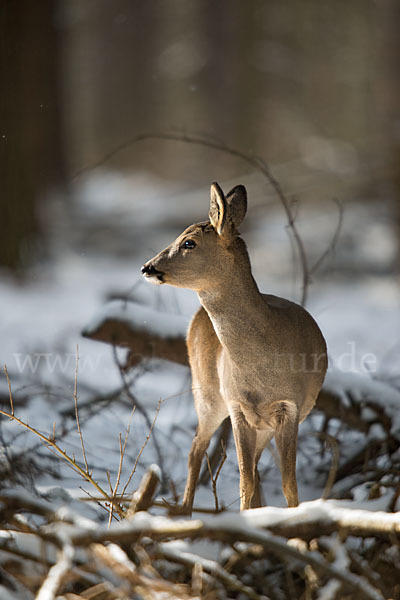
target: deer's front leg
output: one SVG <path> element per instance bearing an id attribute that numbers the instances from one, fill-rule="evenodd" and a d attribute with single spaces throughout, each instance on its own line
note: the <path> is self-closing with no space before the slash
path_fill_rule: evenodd
<path id="1" fill-rule="evenodd" d="M 184 493 L 181 512 L 190 515 L 192 511 L 193 504 L 196 486 L 198 479 L 202 461 L 212 436 L 226 416 L 226 410 L 221 410 L 216 403 L 208 405 L 204 402 L 201 407 L 196 405 L 199 421 L 195 436 L 193 440 L 188 460 L 188 475 Z M 210 410 L 205 410 L 209 406 Z"/>
<path id="2" fill-rule="evenodd" d="M 256 430 L 249 426 L 238 405 L 231 411 L 231 419 L 237 455 L 240 477 L 240 510 L 244 510 L 251 507 L 252 499 L 255 492 L 256 484 L 256 441 L 257 437 Z"/>
<path id="3" fill-rule="evenodd" d="M 182 511 L 185 514 L 191 515 L 193 504 L 196 486 L 198 479 L 201 466 L 202 460 L 207 449 L 213 432 L 199 427 L 198 426 L 195 437 L 193 440 L 188 460 L 188 475 L 183 498 Z"/>

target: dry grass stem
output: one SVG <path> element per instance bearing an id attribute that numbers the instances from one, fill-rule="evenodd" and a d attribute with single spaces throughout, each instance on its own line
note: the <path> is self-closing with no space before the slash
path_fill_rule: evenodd
<path id="1" fill-rule="evenodd" d="M 74 382 L 74 394 L 75 414 L 76 422 L 81 444 L 83 458 L 85 466 L 86 473 L 89 474 L 89 469 L 85 450 L 83 437 L 80 425 L 78 407 L 77 385 L 78 377 L 79 353 L 78 345 L 77 344 L 76 351 L 76 362 Z"/>
<path id="2" fill-rule="evenodd" d="M 13 417 L 14 413 L 14 406 L 12 392 L 11 383 L 6 365 L 5 364 L 3 369 L 7 380 L 9 392 L 9 397 L 11 414 Z"/>

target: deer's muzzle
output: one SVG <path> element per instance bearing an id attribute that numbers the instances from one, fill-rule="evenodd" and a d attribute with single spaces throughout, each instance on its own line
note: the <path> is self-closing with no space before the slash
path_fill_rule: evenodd
<path id="1" fill-rule="evenodd" d="M 150 279 L 151 278 L 157 278 L 160 283 L 164 283 L 163 277 L 164 273 L 163 272 L 156 269 L 151 263 L 146 263 L 148 264 L 143 265 L 141 269 L 143 276 Z"/>

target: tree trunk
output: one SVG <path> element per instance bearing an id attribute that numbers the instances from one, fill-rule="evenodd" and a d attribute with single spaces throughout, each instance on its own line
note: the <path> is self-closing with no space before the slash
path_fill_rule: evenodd
<path id="1" fill-rule="evenodd" d="M 63 164 L 60 139 L 60 109 L 58 79 L 58 34 L 54 24 L 56 0 L 2 0 L 0 11 L 0 33 L 2 40 L 0 67 L 2 90 L 0 97 L 1 126 L 0 137 L 0 172 L 1 182 L 0 205 L 1 214 L 0 245 L 0 265 L 19 270 L 35 252 L 41 231 L 39 209 L 48 191 L 62 182 Z"/>

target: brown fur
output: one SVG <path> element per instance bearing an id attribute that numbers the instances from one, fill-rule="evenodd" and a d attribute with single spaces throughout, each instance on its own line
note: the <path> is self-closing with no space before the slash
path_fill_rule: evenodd
<path id="1" fill-rule="evenodd" d="M 237 186 L 225 197 L 217 184 L 211 186 L 210 221 L 190 226 L 172 244 L 144 266 L 143 271 L 152 281 L 196 290 L 202 305 L 192 320 L 187 337 L 189 359 L 192 372 L 195 407 L 198 417 L 198 426 L 189 457 L 189 472 L 183 500 L 183 511 L 190 514 L 202 459 L 214 432 L 226 416 L 230 416 L 236 445 L 240 475 L 241 509 L 259 506 L 261 501 L 257 463 L 265 446 L 274 435 L 280 457 L 283 489 L 289 506 L 298 505 L 298 499 L 295 469 L 298 425 L 312 409 L 323 382 L 327 366 L 326 345 L 318 326 L 308 312 L 297 304 L 275 296 L 261 294 L 252 276 L 250 262 L 245 243 L 239 236 L 238 228 L 246 212 L 246 193 L 243 186 Z M 189 239 L 195 242 L 196 248 L 186 250 L 184 243 Z"/>

